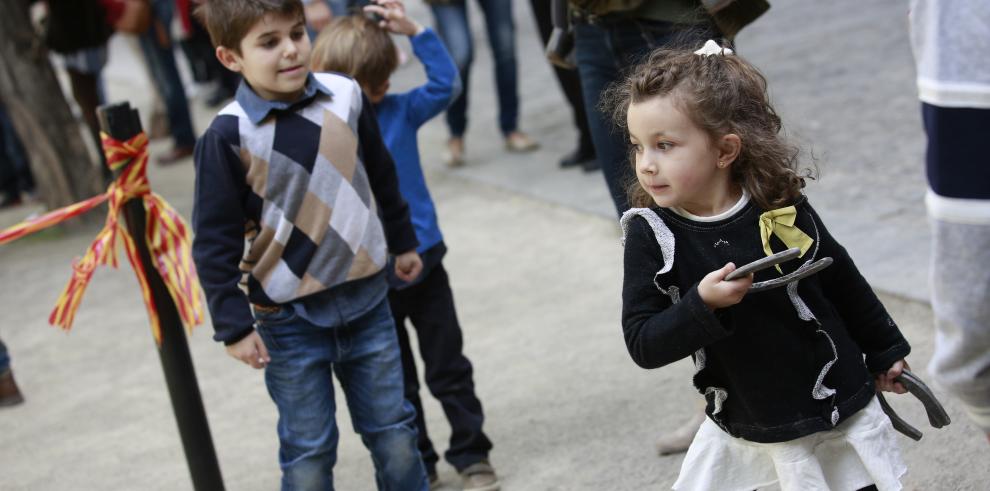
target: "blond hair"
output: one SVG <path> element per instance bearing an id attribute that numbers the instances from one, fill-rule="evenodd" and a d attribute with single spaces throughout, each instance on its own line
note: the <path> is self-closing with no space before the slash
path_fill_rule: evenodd
<path id="1" fill-rule="evenodd" d="M 390 35 L 372 20 L 359 14 L 334 19 L 318 36 L 315 42 L 311 58 L 311 68 L 315 71 L 334 71 L 346 74 L 354 78 L 363 87 L 376 88 L 385 83 L 398 65 L 397 49 Z"/>

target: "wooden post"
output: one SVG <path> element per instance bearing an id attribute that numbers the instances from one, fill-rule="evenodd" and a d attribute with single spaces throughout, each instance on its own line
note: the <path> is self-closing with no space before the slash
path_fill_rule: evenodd
<path id="1" fill-rule="evenodd" d="M 134 199 L 127 202 L 123 207 L 126 224 L 135 243 L 139 258 L 145 270 L 153 301 L 159 315 L 162 334 L 162 343 L 158 350 L 187 462 L 195 490 L 224 490 L 223 483 L 184 330 L 176 307 L 151 259 L 145 236 L 145 211 L 142 201 Z M 101 129 L 117 141 L 125 141 L 142 132 L 141 125 L 136 108 L 132 110 L 127 102 L 99 107 L 98 112 Z"/>

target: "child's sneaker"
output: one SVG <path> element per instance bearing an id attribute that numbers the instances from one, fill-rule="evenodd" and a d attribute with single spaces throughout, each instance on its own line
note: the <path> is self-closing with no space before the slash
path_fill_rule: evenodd
<path id="1" fill-rule="evenodd" d="M 462 489 L 465 491 L 496 491 L 500 490 L 500 484 L 494 469 L 486 459 L 469 466 L 460 472 L 462 479 Z"/>

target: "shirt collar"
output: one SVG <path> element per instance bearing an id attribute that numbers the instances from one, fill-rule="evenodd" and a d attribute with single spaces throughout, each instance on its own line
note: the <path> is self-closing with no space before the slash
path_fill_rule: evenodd
<path id="1" fill-rule="evenodd" d="M 235 95 L 235 99 L 243 109 L 251 122 L 256 125 L 263 121 L 272 110 L 286 110 L 292 107 L 304 103 L 309 103 L 319 92 L 333 97 L 333 92 L 321 83 L 310 73 L 307 78 L 303 94 L 296 100 L 292 102 L 275 101 L 262 98 L 249 86 L 246 80 L 242 79 Z"/>

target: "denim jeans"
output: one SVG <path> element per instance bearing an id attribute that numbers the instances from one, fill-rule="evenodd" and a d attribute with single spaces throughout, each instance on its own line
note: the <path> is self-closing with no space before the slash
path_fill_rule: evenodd
<path id="1" fill-rule="evenodd" d="M 625 134 L 611 120 L 608 111 L 603 112 L 599 107 L 599 97 L 608 86 L 619 80 L 625 71 L 640 61 L 654 49 L 675 42 L 688 42 L 695 37 L 699 43 L 716 36 L 714 29 L 703 26 L 688 26 L 666 22 L 628 19 L 620 21 L 599 24 L 579 23 L 575 26 L 575 55 L 589 124 L 598 160 L 619 216 L 629 208 L 626 189 L 635 178 L 628 156 L 629 145 Z"/>
<path id="2" fill-rule="evenodd" d="M 6 345 L 3 342 L 0 338 L 0 375 L 7 371 L 10 367 L 10 359 Z"/>
<path id="3" fill-rule="evenodd" d="M 278 432 L 280 443 L 279 460 L 283 472 L 282 490 L 333 490 L 332 469 L 336 461 L 336 450 L 339 434 L 335 419 L 336 406 L 332 376 L 335 373 L 345 396 L 354 427 L 371 453 L 375 468 L 378 490 L 428 490 L 427 477 L 416 446 L 415 411 L 403 394 L 403 377 L 394 321 L 385 299 L 366 314 L 333 327 L 319 327 L 300 318 L 294 309 L 285 306 L 276 312 L 256 312 L 257 328 L 271 356 L 271 361 L 265 371 L 266 386 L 279 411 Z"/>
<path id="4" fill-rule="evenodd" d="M 164 101 L 175 147 L 192 147 L 196 141 L 186 95 L 173 52 L 174 45 L 168 31 L 173 15 L 173 0 L 151 0 L 153 24 L 149 30 L 139 36 L 139 43 L 148 64 L 152 81 Z M 164 27 L 168 46 L 162 46 L 159 42 L 156 26 L 157 21 Z"/>
<path id="5" fill-rule="evenodd" d="M 477 0 L 484 15 L 489 44 L 493 53 L 499 111 L 499 126 L 504 136 L 518 129 L 518 96 L 517 63 L 515 53 L 513 13 L 511 0 Z M 474 53 L 472 34 L 469 23 L 466 0 L 456 0 L 449 3 L 430 4 L 439 35 L 453 58 L 460 74 L 463 90 L 447 109 L 446 120 L 452 137 L 462 137 L 466 130 L 469 80 L 469 75 Z"/>

